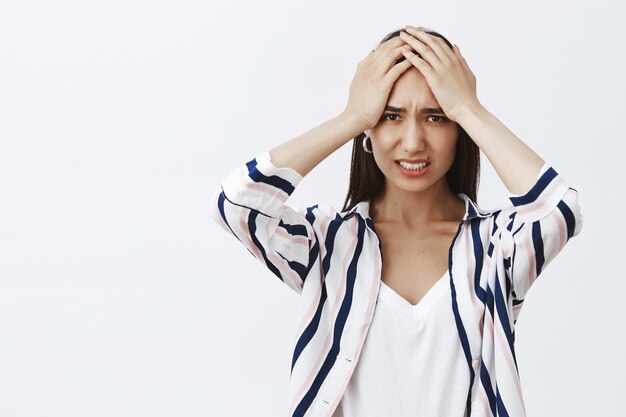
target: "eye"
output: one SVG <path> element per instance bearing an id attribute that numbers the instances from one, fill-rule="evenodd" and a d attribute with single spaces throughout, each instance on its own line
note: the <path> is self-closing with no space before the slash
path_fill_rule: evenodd
<path id="1" fill-rule="evenodd" d="M 389 116 L 400 116 L 397 114 L 384 114 L 381 119 L 382 120 L 387 120 L 389 119 L 385 119 Z M 392 120 L 390 121 L 394 121 L 396 120 Z"/>
<path id="2" fill-rule="evenodd" d="M 444 122 L 448 120 L 446 117 L 440 116 L 432 115 L 428 117 L 432 117 L 440 119 L 441 120 L 438 120 L 440 122 Z M 437 123 L 437 119 L 436 121 Z"/>

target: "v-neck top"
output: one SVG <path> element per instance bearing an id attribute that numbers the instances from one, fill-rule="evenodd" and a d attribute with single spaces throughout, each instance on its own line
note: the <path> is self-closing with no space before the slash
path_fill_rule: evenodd
<path id="1" fill-rule="evenodd" d="M 416 304 L 412 304 L 382 280 L 372 321 L 362 349 L 361 356 L 343 395 L 332 417 L 378 417 L 383 416 L 406 417 L 460 417 L 465 415 L 467 391 L 469 387 L 469 373 L 459 340 L 452 310 L 448 270 Z"/>
<path id="2" fill-rule="evenodd" d="M 427 313 L 446 291 L 449 291 L 449 285 L 446 278 L 450 279 L 447 269 L 443 276 L 438 279 L 429 290 L 425 293 L 417 304 L 412 304 L 383 281 L 381 279 L 381 286 L 378 297 L 380 301 L 382 300 L 399 311 L 407 315 L 416 319 L 424 318 Z"/>

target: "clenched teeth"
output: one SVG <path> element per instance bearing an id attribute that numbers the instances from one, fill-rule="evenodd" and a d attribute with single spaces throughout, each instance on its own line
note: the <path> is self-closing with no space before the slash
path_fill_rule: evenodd
<path id="1" fill-rule="evenodd" d="M 402 161 L 397 162 L 404 168 L 406 169 L 413 170 L 418 170 L 422 169 L 428 165 L 428 164 L 429 163 L 425 162 L 414 164 L 412 164 Z"/>

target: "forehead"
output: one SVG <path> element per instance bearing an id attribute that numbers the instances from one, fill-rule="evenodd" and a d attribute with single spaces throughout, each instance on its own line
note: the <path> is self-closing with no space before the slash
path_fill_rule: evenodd
<path id="1" fill-rule="evenodd" d="M 412 104 L 437 107 L 438 103 L 424 76 L 417 69 L 413 67 L 406 70 L 395 82 L 390 92 L 388 100 L 388 104 L 395 105 L 401 104 L 406 105 Z"/>

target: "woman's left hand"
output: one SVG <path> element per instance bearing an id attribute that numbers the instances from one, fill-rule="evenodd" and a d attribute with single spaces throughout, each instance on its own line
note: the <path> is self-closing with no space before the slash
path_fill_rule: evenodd
<path id="1" fill-rule="evenodd" d="M 420 72 L 425 78 L 432 92 L 440 106 L 448 118 L 456 122 L 462 113 L 480 105 L 476 92 L 476 78 L 461 54 L 458 46 L 454 45 L 454 50 L 450 49 L 443 39 L 406 25 L 407 34 L 401 31 L 400 37 L 410 46 L 405 46 L 404 55 Z M 421 58 L 411 51 L 410 47 L 419 54 Z"/>

